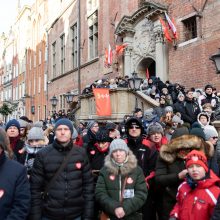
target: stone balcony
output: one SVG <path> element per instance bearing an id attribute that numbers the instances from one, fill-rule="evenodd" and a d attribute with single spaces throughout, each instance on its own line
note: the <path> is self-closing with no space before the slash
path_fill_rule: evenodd
<path id="1" fill-rule="evenodd" d="M 136 92 L 126 88 L 116 88 L 118 89 L 110 90 L 110 94 L 111 106 L 112 114 L 111 116 L 101 117 L 96 114 L 95 98 L 91 92 L 91 94 L 81 95 L 80 97 L 81 103 L 81 107 L 77 110 L 75 114 L 77 119 L 82 121 L 95 120 L 102 122 L 108 121 L 108 120 L 116 122 L 121 122 L 125 114 L 131 115 L 136 107 L 140 108 L 144 111 L 149 108 L 152 108 L 158 106 L 158 103 L 153 99 L 139 91 Z"/>

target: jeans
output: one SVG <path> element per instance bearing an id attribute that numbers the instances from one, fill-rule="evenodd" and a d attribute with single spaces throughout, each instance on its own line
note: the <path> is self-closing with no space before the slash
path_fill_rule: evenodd
<path id="1" fill-rule="evenodd" d="M 40 220 L 53 220 L 46 217 L 42 217 L 42 219 Z M 73 219 L 74 220 L 81 220 L 81 216 L 78 217 Z"/>

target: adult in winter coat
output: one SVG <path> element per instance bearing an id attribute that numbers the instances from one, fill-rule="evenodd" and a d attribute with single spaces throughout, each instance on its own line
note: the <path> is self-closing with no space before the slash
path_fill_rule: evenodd
<path id="1" fill-rule="evenodd" d="M 4 136 L 7 136 L 1 134 L 0 137 L 0 220 L 25 220 L 28 214 L 30 206 L 30 198 L 31 200 L 30 189 L 26 169 L 24 166 L 13 160 L 10 160 L 6 155 L 7 148 L 7 143 Z"/>
<path id="2" fill-rule="evenodd" d="M 99 126 L 97 122 L 92 120 L 93 121 L 89 121 L 87 125 L 87 130 L 88 128 L 87 134 L 83 136 L 83 147 L 86 149 L 88 146 L 89 145 L 91 146 L 95 144 L 97 140 L 96 139 L 96 133 L 98 132 L 99 128 Z"/>
<path id="3" fill-rule="evenodd" d="M 129 148 L 137 158 L 138 164 L 142 169 L 144 173 L 146 179 L 146 183 L 147 183 L 149 188 L 149 192 L 148 197 L 143 209 L 143 218 L 146 220 L 153 220 L 156 215 L 155 206 L 153 199 L 152 188 L 154 184 L 153 178 L 155 169 L 158 152 L 155 146 L 155 144 L 148 140 L 147 140 L 146 136 L 143 135 L 144 131 L 141 121 L 137 118 L 133 117 L 126 122 L 126 131 L 127 137 L 125 140 Z"/>
<path id="4" fill-rule="evenodd" d="M 162 192 L 160 196 L 162 197 L 162 205 L 161 210 L 163 214 L 160 218 L 160 220 L 168 220 L 170 212 L 175 204 L 176 202 L 176 195 L 178 187 L 183 181 L 185 179 L 187 171 L 185 168 L 185 163 L 184 159 L 188 152 L 194 149 L 199 150 L 205 152 L 209 157 L 212 151 L 208 148 L 212 147 L 200 138 L 196 136 L 190 135 L 183 135 L 173 139 L 171 139 L 170 143 L 161 147 L 156 165 L 156 170 L 155 179 L 156 185 L 160 188 Z"/>
<path id="5" fill-rule="evenodd" d="M 196 120 L 197 122 L 197 116 L 200 112 L 199 104 L 198 103 L 193 96 L 193 91 L 189 90 L 186 93 L 186 97 L 184 105 L 185 107 L 185 114 L 182 114 L 182 118 L 184 121 L 185 122 L 189 123 L 191 126 Z"/>
<path id="6" fill-rule="evenodd" d="M 203 152 L 200 152 L 196 150 L 192 150 L 186 157 L 186 166 L 188 173 L 185 182 L 182 183 L 178 189 L 177 198 L 177 202 L 172 211 L 170 215 L 171 216 L 170 220 L 210 220 L 211 217 L 219 195 L 220 195 L 220 187 L 216 185 L 220 183 L 220 179 L 211 171 L 210 173 L 208 166 L 206 157 Z"/>
<path id="7" fill-rule="evenodd" d="M 108 156 L 106 157 L 104 166 L 101 170 L 96 187 L 96 200 L 98 201 L 104 212 L 108 214 L 111 220 L 121 219 L 128 220 L 142 220 L 141 211 L 140 211 L 147 197 L 147 189 L 146 184 L 144 178 L 143 172 L 139 166 L 137 165 L 137 161 L 133 153 L 129 149 L 126 143 L 121 139 L 116 139 L 111 142 Z"/>
<path id="8" fill-rule="evenodd" d="M 94 185 L 90 167 L 85 149 L 77 146 L 73 146 L 72 136 L 73 132 L 73 125 L 71 121 L 65 118 L 61 118 L 56 122 L 54 127 L 56 138 L 52 144 L 39 151 L 36 155 L 31 174 L 30 182 L 31 184 L 31 193 L 32 197 L 30 219 L 31 220 L 51 219 L 56 220 L 64 219 L 68 220 L 93 219 L 93 215 Z M 48 184 L 55 174 L 70 151 L 71 151 L 71 155 L 65 167 L 54 181 L 44 198 L 41 196 Z"/>
<path id="9" fill-rule="evenodd" d="M 177 100 L 173 106 L 173 112 L 175 113 L 179 112 L 181 115 L 181 116 L 185 114 L 185 109 L 184 104 L 185 96 L 181 91 L 178 95 Z"/>
<path id="10" fill-rule="evenodd" d="M 205 94 L 204 94 L 202 98 L 201 96 L 201 106 L 202 106 L 207 103 L 210 103 L 212 105 L 213 109 L 214 110 L 215 110 L 219 107 L 219 103 L 218 99 L 214 93 L 213 92 L 213 86 L 208 84 L 205 87 Z"/>
<path id="11" fill-rule="evenodd" d="M 5 130 L 9 138 L 10 142 L 10 146 L 13 151 L 14 154 L 17 161 L 23 164 L 24 164 L 25 157 L 22 151 L 22 149 L 24 146 L 24 140 L 23 142 L 20 138 L 20 126 L 19 122 L 15 119 L 13 119 L 9 121 L 8 122 L 6 125 Z"/>

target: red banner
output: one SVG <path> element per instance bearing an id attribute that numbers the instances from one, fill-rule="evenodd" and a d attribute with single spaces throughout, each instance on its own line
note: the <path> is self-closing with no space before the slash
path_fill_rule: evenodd
<path id="1" fill-rule="evenodd" d="M 94 88 L 93 91 L 95 97 L 96 107 L 96 112 L 98 116 L 110 116 L 111 114 L 111 105 L 109 93 L 109 89 L 107 88 Z"/>

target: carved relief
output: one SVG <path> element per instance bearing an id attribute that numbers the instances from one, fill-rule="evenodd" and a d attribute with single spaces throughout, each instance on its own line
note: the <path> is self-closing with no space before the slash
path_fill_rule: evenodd
<path id="1" fill-rule="evenodd" d="M 138 63 L 137 62 L 140 58 L 140 57 L 144 58 L 148 56 L 149 55 L 153 55 L 155 52 L 155 35 L 153 30 L 154 28 L 154 23 L 146 18 L 145 19 L 138 23 L 135 28 L 135 33 L 132 46 L 133 46 L 132 57 L 134 63 Z"/>

